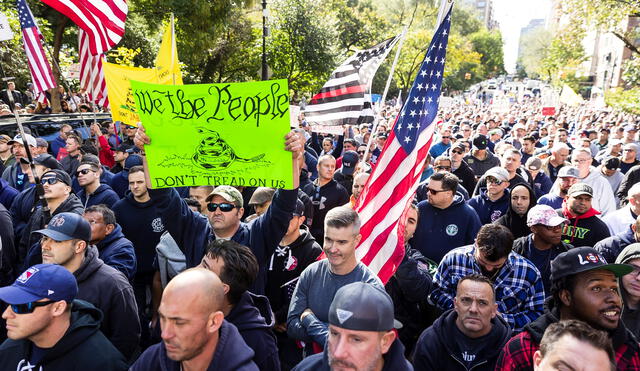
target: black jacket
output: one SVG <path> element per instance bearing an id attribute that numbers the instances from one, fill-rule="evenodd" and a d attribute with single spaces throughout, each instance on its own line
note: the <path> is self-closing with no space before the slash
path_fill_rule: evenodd
<path id="1" fill-rule="evenodd" d="M 53 347 L 46 350 L 40 361 L 30 368 L 28 363 L 32 349 L 32 343 L 28 340 L 6 340 L 0 347 L 0 367 L 4 370 L 26 370 L 69 371 L 77 370 L 112 371 L 127 370 L 127 366 L 124 358 L 99 330 L 100 322 L 102 318 L 102 313 L 89 303 L 79 300 L 74 300 L 72 308 L 70 325 L 66 333 Z"/>
<path id="2" fill-rule="evenodd" d="M 273 315 L 268 300 L 265 296 L 255 295 L 246 291 L 225 318 L 229 323 L 233 324 L 237 328 L 245 342 L 254 352 L 253 360 L 260 370 L 269 370 L 280 371 L 280 365 L 277 345 L 275 336 L 270 328 L 274 325 Z"/>
<path id="3" fill-rule="evenodd" d="M 328 211 L 335 207 L 345 205 L 349 200 L 349 196 L 346 190 L 334 179 L 320 187 L 317 184 L 317 180 L 311 184 L 304 187 L 303 191 L 312 199 L 314 206 L 313 222 L 311 228 L 311 233 L 316 240 L 322 240 L 324 237 L 324 220 Z"/>
<path id="4" fill-rule="evenodd" d="M 206 371 L 256 371 L 259 370 L 252 360 L 254 353 L 245 343 L 235 327 L 225 320 L 222 324 L 219 330 L 219 339 L 211 362 Z M 163 342 L 150 346 L 131 367 L 129 371 L 181 371 L 181 363 L 168 358 L 165 347 Z"/>
<path id="5" fill-rule="evenodd" d="M 472 194 L 475 188 L 477 182 L 473 171 L 469 165 L 462 159 L 460 166 L 452 173 L 460 179 L 460 184 L 464 187 L 468 194 Z"/>
<path id="6" fill-rule="evenodd" d="M 132 287 L 127 279 L 121 272 L 106 264 L 98 258 L 98 249 L 93 245 L 88 247 L 85 259 L 79 269 L 74 272 L 78 285 L 78 298 L 91 303 L 101 310 L 104 315 L 101 327 L 102 332 L 125 357 L 129 359 L 137 347 L 140 336 L 140 325 L 135 298 Z"/>
<path id="7" fill-rule="evenodd" d="M 640 181 L 640 165 L 637 165 L 628 170 L 625 176 L 616 193 L 617 199 L 621 200 L 622 205 L 626 204 L 627 200 L 627 194 L 629 190 L 632 186 Z"/>
<path id="8" fill-rule="evenodd" d="M 624 248 L 633 243 L 637 243 L 633 230 L 629 226 L 626 232 L 605 238 L 594 245 L 594 249 L 601 253 L 607 262 L 611 263 L 615 261 Z"/>
<path id="9" fill-rule="evenodd" d="M 460 370 L 493 371 L 498 357 L 503 347 L 511 337 L 511 329 L 501 316 L 497 315 L 492 321 L 492 329 L 486 336 L 484 348 L 478 350 L 475 358 L 468 369 L 463 361 L 460 346 L 461 342 L 458 336 L 462 335 L 456 327 L 457 313 L 451 308 L 435 321 L 433 325 L 423 332 L 417 343 L 413 359 L 415 370 L 420 371 L 432 370 L 437 371 L 443 370 L 452 371 Z"/>
<path id="10" fill-rule="evenodd" d="M 512 233 L 514 238 L 518 238 L 529 235 L 531 231 L 527 224 L 527 213 L 532 207 L 536 205 L 536 197 L 532 187 L 525 183 L 516 184 L 523 186 L 529 191 L 530 202 L 527 211 L 524 215 L 519 215 L 513 210 L 511 200 L 506 213 L 496 220 L 494 224 L 502 225 L 508 228 Z M 513 187 L 510 191 L 513 192 Z"/>
<path id="11" fill-rule="evenodd" d="M 14 242 L 14 235 L 10 213 L 1 203 L 0 206 L 0 281 L 0 285 L 4 287 L 5 286 L 11 285 L 18 273 L 15 269 L 14 265 L 16 257 L 16 252 Z"/>

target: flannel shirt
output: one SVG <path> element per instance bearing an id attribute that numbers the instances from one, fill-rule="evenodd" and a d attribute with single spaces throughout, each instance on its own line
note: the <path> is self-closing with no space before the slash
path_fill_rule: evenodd
<path id="1" fill-rule="evenodd" d="M 545 294 L 542 280 L 538 269 L 528 260 L 515 252 L 511 252 L 496 278 L 494 282 L 499 313 L 516 333 L 522 331 L 525 325 L 533 321 L 543 314 Z M 431 302 L 442 310 L 447 310 L 453 308 L 453 300 L 455 296 L 458 281 L 465 276 L 472 274 L 483 274 L 474 257 L 474 245 L 468 245 L 451 250 L 442 260 L 434 277 L 434 288 L 430 297 Z"/>

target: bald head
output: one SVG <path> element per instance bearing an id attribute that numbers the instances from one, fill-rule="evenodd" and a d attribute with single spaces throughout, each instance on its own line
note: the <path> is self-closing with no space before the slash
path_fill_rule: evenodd
<path id="1" fill-rule="evenodd" d="M 162 302 L 169 301 L 177 300 L 178 303 L 190 303 L 206 313 L 208 313 L 221 310 L 224 299 L 224 292 L 223 285 L 219 277 L 214 273 L 209 270 L 202 268 L 190 268 L 179 274 L 170 281 L 163 292 Z"/>

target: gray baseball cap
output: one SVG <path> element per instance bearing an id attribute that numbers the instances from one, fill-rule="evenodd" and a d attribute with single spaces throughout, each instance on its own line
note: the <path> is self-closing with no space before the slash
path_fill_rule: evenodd
<path id="1" fill-rule="evenodd" d="M 336 293 L 329 309 L 328 322 L 333 325 L 345 329 L 359 331 L 368 331 L 381 332 L 390 330 L 401 327 L 400 323 L 394 320 L 394 308 L 392 300 L 388 294 L 383 290 L 369 283 L 359 282 L 354 282 L 340 288 Z"/>

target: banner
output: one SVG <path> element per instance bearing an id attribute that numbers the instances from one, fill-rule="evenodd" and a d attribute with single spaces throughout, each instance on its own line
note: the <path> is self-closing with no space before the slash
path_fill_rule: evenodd
<path id="1" fill-rule="evenodd" d="M 188 85 L 161 85 L 131 80 L 132 93 L 142 122 L 151 140 L 151 144 L 144 147 L 152 188 L 209 185 L 214 186 L 221 185 L 284 188 L 291 189 L 293 185 L 292 158 L 291 153 L 284 150 L 284 138 L 290 129 L 289 91 L 286 80 L 239 83 Z"/>
<path id="2" fill-rule="evenodd" d="M 13 33 L 11 29 L 7 18 L 6 15 L 0 12 L 0 41 L 2 41 L 11 40 L 13 37 Z"/>
<path id="3" fill-rule="evenodd" d="M 163 79 L 170 75 L 171 82 L 168 84 L 177 85 L 182 85 L 183 83 L 179 64 L 174 27 L 173 22 L 173 16 L 170 22 L 166 24 L 161 45 L 157 56 L 155 62 L 159 78 Z"/>
<path id="4" fill-rule="evenodd" d="M 138 116 L 135 105 L 135 101 L 131 93 L 131 80 L 162 84 L 173 84 L 173 75 L 167 74 L 160 78 L 156 69 L 151 69 L 125 66 L 104 62 L 103 66 L 113 121 L 121 121 L 126 125 L 136 126 L 140 119 Z"/>

